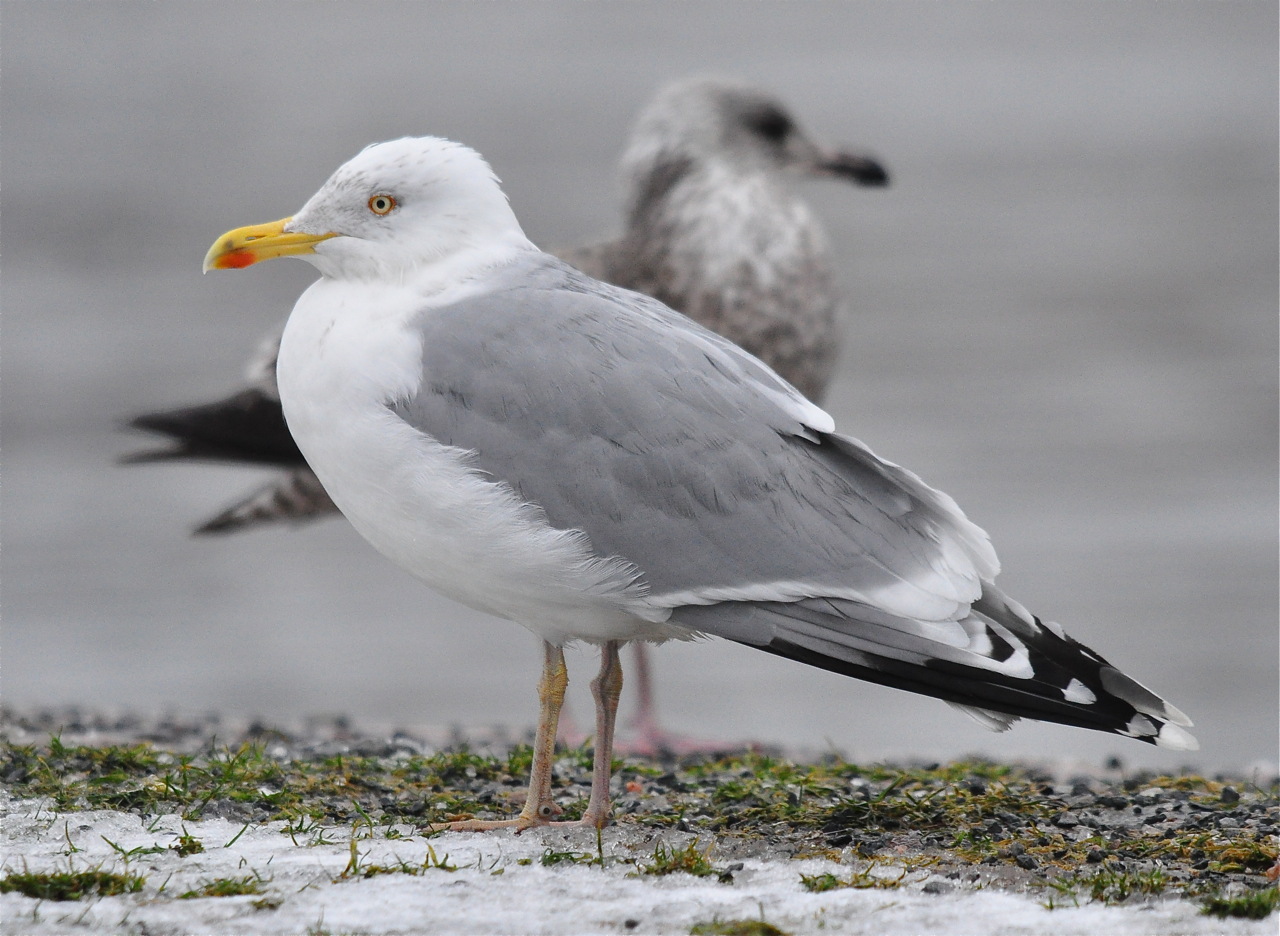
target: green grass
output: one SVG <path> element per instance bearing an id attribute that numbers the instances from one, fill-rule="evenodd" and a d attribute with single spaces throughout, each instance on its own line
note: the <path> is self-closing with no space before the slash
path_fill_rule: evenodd
<path id="1" fill-rule="evenodd" d="M 1280 902 L 1280 890 L 1271 887 L 1264 890 L 1252 892 L 1239 897 L 1229 898 L 1218 896 L 1210 897 L 1203 905 L 1203 913 L 1223 918 L 1234 917 L 1253 919 L 1263 919 L 1272 913 Z"/>
<path id="2" fill-rule="evenodd" d="M 432 846 L 428 845 L 426 854 L 422 863 L 411 863 L 398 858 L 394 864 L 363 864 L 354 837 L 351 844 L 351 858 L 346 868 L 340 876 L 339 880 L 349 878 L 368 878 L 389 874 L 407 874 L 411 876 L 420 876 L 431 870 L 439 870 L 447 872 L 456 872 L 459 868 L 450 862 L 448 854 L 438 857 Z"/>
<path id="3" fill-rule="evenodd" d="M 468 818 L 483 810 L 518 811 L 502 803 L 484 804 L 462 786 L 476 780 L 503 783 L 502 790 L 519 790 L 526 780 L 532 753 L 527 745 L 515 747 L 505 759 L 480 757 L 464 749 L 398 761 L 368 757 L 339 756 L 313 761 L 278 761 L 266 755 L 262 745 L 247 743 L 233 749 L 212 747 L 200 755 L 163 756 L 148 744 L 106 747 L 66 746 L 55 735 L 46 747 L 0 744 L 0 773 L 23 778 L 8 785 L 16 796 L 50 799 L 57 810 L 96 809 L 138 810 L 144 813 L 180 812 L 185 820 L 199 819 L 210 804 L 224 800 L 242 806 L 262 819 L 280 819 L 302 824 L 319 819 L 343 823 L 376 810 L 385 822 Z"/>
<path id="4" fill-rule="evenodd" d="M 878 846 L 908 829 L 922 834 L 935 861 L 1013 865 L 1019 852 L 1036 860 L 1032 883 L 1066 882 L 1073 895 L 1111 903 L 1167 888 L 1197 899 L 1223 886 L 1222 874 L 1263 874 L 1277 859 L 1275 840 L 1247 827 L 1216 828 L 1218 814 L 1237 808 L 1274 821 L 1280 789 L 1240 785 L 1240 803 L 1221 803 L 1222 783 L 1201 777 L 1134 777 L 1106 792 L 1116 795 L 1154 786 L 1177 794 L 1178 816 L 1203 819 L 1198 828 L 1175 828 L 1167 838 L 1116 831 L 1077 842 L 1052 821 L 1068 808 L 1084 809 L 1021 768 L 975 760 L 918 768 L 851 764 L 834 757 L 808 765 L 749 753 L 725 758 L 689 760 L 681 767 L 631 760 L 621 766 L 621 780 L 640 779 L 649 790 L 670 771 L 676 776 L 663 784 L 667 809 L 616 818 L 655 830 L 691 829 L 720 838 L 786 840 L 813 856 L 838 859 L 846 846 L 870 857 Z M 216 806 L 220 813 L 242 811 L 237 824 L 283 819 L 283 833 L 299 846 L 344 843 L 353 824 L 387 839 L 409 834 L 405 828 L 481 814 L 515 815 L 531 762 L 532 749 L 522 744 L 501 757 L 480 756 L 464 748 L 425 756 L 384 758 L 347 755 L 312 759 L 274 759 L 259 744 L 208 748 L 198 756 L 166 754 L 146 744 L 97 748 L 67 745 L 55 736 L 45 745 L 18 746 L 0 742 L 0 773 L 13 796 L 40 800 L 59 812 L 105 808 L 197 818 Z M 678 849 L 662 844 L 637 866 L 641 874 L 719 874 L 697 846 Z M 606 862 L 600 846 L 595 857 L 553 851 L 536 860 L 550 864 Z M 559 755 L 576 777 L 589 767 L 591 749 L 582 746 Z M 185 832 L 169 847 L 181 854 L 194 854 L 204 845 Z M 855 886 L 853 877 L 829 881 L 817 874 L 815 887 Z M 1117 868 L 1163 867 L 1166 875 L 1145 877 Z M 152 844 L 119 853 L 132 859 L 161 849 Z M 564 818 L 579 816 L 586 799 L 568 805 Z M 1088 862 L 1092 848 L 1105 851 L 1105 864 Z M 376 873 L 407 873 L 398 864 Z M 894 862 L 908 865 L 927 854 Z M 67 832 L 68 854 L 77 850 Z M 572 779 L 554 781 L 561 791 Z"/>
<path id="5" fill-rule="evenodd" d="M 1091 873 L 1072 872 L 1053 879 L 1038 879 L 1032 883 L 1036 886 L 1052 888 L 1078 906 L 1080 897 L 1087 894 L 1090 901 L 1111 905 L 1122 903 L 1135 895 L 1153 896 L 1164 892 L 1169 887 L 1169 882 L 1162 870 L 1142 871 L 1122 871 L 1103 868 Z M 1050 901 L 1054 906 L 1059 905 L 1054 901 Z"/>
<path id="6" fill-rule="evenodd" d="M 199 888 L 180 894 L 178 899 L 191 899 L 229 897 L 249 895 L 258 895 L 263 893 L 263 884 L 268 883 L 255 874 L 237 878 L 221 878 L 203 883 Z"/>
<path id="7" fill-rule="evenodd" d="M 570 851 L 557 851 L 548 847 L 539 858 L 539 863 L 546 868 L 564 863 L 576 864 L 581 863 L 590 863 L 595 859 L 588 853 L 581 853 Z"/>
<path id="8" fill-rule="evenodd" d="M 723 879 L 723 873 L 712 866 L 708 858 L 709 849 L 699 851 L 696 840 L 690 842 L 684 849 L 678 849 L 659 840 L 655 848 L 652 860 L 648 865 L 638 865 L 638 872 L 643 875 L 661 876 L 676 873 L 685 873 L 698 877 L 715 876 Z"/>
<path id="9" fill-rule="evenodd" d="M 690 936 L 789 936 L 784 931 L 762 919 L 720 920 L 716 919 L 709 922 L 696 923 L 690 930 Z"/>
<path id="10" fill-rule="evenodd" d="M 170 849 L 176 852 L 181 857 L 187 857 L 191 855 L 203 853 L 205 850 L 202 842 L 189 834 L 184 825 L 182 833 L 174 844 L 170 846 Z"/>
<path id="11" fill-rule="evenodd" d="M 136 893 L 142 890 L 146 878 L 128 871 L 121 874 L 104 871 L 99 868 L 77 871 L 70 869 L 65 871 L 33 872 L 25 869 L 21 872 L 9 871 L 0 881 L 0 893 L 18 892 L 26 896 L 42 900 L 61 901 L 74 901 L 89 897 L 97 897 Z"/>
<path id="12" fill-rule="evenodd" d="M 908 872 L 904 867 L 897 878 L 883 878 L 872 875 L 876 863 L 872 862 L 862 871 L 853 871 L 847 880 L 830 873 L 815 875 L 801 875 L 801 883 L 808 891 L 818 893 L 842 888 L 865 889 L 897 889 Z"/>
<path id="13" fill-rule="evenodd" d="M 1085 882 L 1090 894 L 1090 900 L 1110 905 L 1122 902 L 1134 894 L 1157 895 L 1166 890 L 1167 882 L 1161 870 L 1146 872 L 1123 872 L 1104 870 L 1096 873 Z"/>

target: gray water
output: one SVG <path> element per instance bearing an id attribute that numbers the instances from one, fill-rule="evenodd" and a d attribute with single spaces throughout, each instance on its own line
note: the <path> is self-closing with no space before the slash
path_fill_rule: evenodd
<path id="1" fill-rule="evenodd" d="M 660 83 L 697 72 L 739 75 L 780 93 L 815 137 L 873 150 L 894 173 L 887 192 L 805 184 L 830 231 L 849 308 L 840 377 L 828 404 L 839 426 L 949 493 L 991 534 L 1005 565 L 1001 586 L 1173 700 L 1196 719 L 1203 751 L 1178 757 L 1113 736 L 1029 723 L 996 738 L 938 702 L 838 677 L 717 641 L 658 650 L 658 692 L 667 723 L 692 735 L 838 747 L 853 756 L 1121 757 L 1156 766 L 1234 766 L 1277 759 L 1277 12 L 1275 4 L 690 5 L 6 4 L 3 8 L 3 692 L 5 704 L 228 711 L 276 718 L 321 711 L 402 723 L 530 724 L 538 653 L 530 634 L 442 600 L 376 555 L 342 520 L 223 539 L 190 539 L 188 529 L 266 475 L 217 467 L 116 467 L 114 459 L 143 441 L 116 430 L 122 416 L 216 397 L 232 389 L 259 336 L 280 322 L 314 272 L 299 262 L 200 277 L 200 259 L 222 230 L 288 215 L 364 143 L 405 134 L 444 134 L 474 145 L 494 164 L 529 235 L 544 246 L 581 242 L 615 230 L 619 197 L 614 167 L 632 115 Z M 590 654 L 572 654 L 573 710 L 586 721 Z"/>

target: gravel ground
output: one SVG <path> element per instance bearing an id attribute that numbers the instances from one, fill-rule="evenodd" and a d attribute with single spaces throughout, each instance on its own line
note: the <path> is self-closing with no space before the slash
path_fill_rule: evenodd
<path id="1" fill-rule="evenodd" d="M 1275 777 L 1061 776 L 1046 768 L 967 762 L 944 765 L 851 765 L 833 757 L 807 764 L 750 752 L 667 760 L 628 758 L 614 776 L 615 822 L 597 841 L 589 830 L 554 828 L 486 835 L 425 832 L 431 820 L 508 815 L 519 807 L 529 748 L 502 733 L 410 732 L 362 736 L 340 721 L 317 721 L 286 731 L 213 719 L 157 719 L 4 713 L 0 725 L 0 833 L 5 855 L 0 911 L 5 932 L 681 932 L 726 921 L 763 919 L 783 932 L 1275 932 L 1274 920 L 1206 916 L 1209 902 L 1237 914 L 1274 907 L 1279 812 Z M 586 806 L 590 751 L 566 750 L 556 765 L 557 801 L 570 819 Z"/>

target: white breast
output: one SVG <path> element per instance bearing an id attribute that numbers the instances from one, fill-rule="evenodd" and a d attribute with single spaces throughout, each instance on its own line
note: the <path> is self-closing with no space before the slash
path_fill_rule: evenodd
<path id="1" fill-rule="evenodd" d="M 552 529 L 537 509 L 521 502 L 510 488 L 469 469 L 464 451 L 440 443 L 401 420 L 386 404 L 412 396 L 423 380 L 421 337 L 412 324 L 429 306 L 420 289 L 322 278 L 299 299 L 281 340 L 278 368 L 281 402 L 292 435 L 331 497 L 356 528 L 379 551 L 441 593 L 477 609 L 521 623 L 548 640 L 660 639 L 687 634 L 662 623 L 671 612 L 650 606 L 633 568 L 620 560 L 592 556 L 582 533 Z"/>

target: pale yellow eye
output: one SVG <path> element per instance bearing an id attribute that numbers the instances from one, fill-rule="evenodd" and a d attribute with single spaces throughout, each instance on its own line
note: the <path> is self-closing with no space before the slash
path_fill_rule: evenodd
<path id="1" fill-rule="evenodd" d="M 395 208 L 397 203 L 394 198 L 388 195 L 375 195 L 369 199 L 368 204 L 371 211 L 380 216 L 387 214 Z"/>

